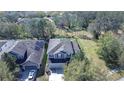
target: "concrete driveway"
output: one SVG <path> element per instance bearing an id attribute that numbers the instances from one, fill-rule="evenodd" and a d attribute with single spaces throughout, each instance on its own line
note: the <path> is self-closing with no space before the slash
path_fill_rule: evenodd
<path id="1" fill-rule="evenodd" d="M 51 69 L 50 69 L 52 73 L 63 74 L 64 73 L 64 69 L 62 68 L 53 68 Z"/>
<path id="2" fill-rule="evenodd" d="M 51 73 L 49 77 L 49 81 L 64 81 L 64 76 L 63 72 L 64 74 L 64 69 L 63 68 L 59 69 L 61 68 L 54 68 L 49 70 L 51 70 Z"/>
<path id="3" fill-rule="evenodd" d="M 32 70 L 34 69 L 27 69 L 24 71 L 20 71 L 19 73 L 19 77 L 18 81 L 30 81 L 28 80 L 29 72 Z M 34 81 L 36 78 L 37 71 L 36 70 L 35 79 L 31 81 Z"/>
<path id="4" fill-rule="evenodd" d="M 26 81 L 28 79 L 29 71 L 31 70 L 26 70 L 24 71 L 20 71 L 19 73 L 19 77 L 18 81 Z"/>
<path id="5" fill-rule="evenodd" d="M 64 81 L 64 75 L 63 74 L 51 73 L 51 75 L 49 77 L 49 81 Z"/>

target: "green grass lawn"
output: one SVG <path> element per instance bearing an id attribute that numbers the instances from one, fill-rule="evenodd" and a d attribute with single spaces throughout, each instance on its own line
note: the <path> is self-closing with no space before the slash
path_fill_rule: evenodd
<path id="1" fill-rule="evenodd" d="M 99 46 L 98 48 L 98 43 L 92 40 L 87 40 L 78 38 L 77 40 L 81 48 L 82 49 L 83 49 L 87 57 L 92 60 L 93 64 L 98 66 L 102 69 L 100 70 L 104 69 L 103 70 L 105 69 L 109 71 L 111 70 L 106 66 L 106 62 L 104 60 L 100 59 L 98 53 L 97 53 Z M 124 76 L 124 71 L 120 71 L 122 72 L 115 73 L 109 76 L 108 75 L 108 80 L 117 80 L 122 77 Z"/>
<path id="2" fill-rule="evenodd" d="M 90 58 L 94 63 L 95 64 L 97 65 L 98 64 L 104 67 L 107 67 L 104 65 L 106 65 L 104 60 L 100 59 L 98 53 L 97 55 L 98 47 L 98 46 L 96 42 L 92 40 L 90 40 L 78 39 L 78 42 L 80 46 L 84 51 L 85 52 L 87 57 L 91 57 Z"/>

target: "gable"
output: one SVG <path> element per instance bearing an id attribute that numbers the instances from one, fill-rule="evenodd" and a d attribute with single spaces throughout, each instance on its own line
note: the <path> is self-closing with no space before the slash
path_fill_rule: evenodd
<path id="1" fill-rule="evenodd" d="M 55 54 L 61 51 L 64 51 L 69 54 L 73 54 L 73 51 L 71 41 L 68 39 L 50 39 L 48 49 L 47 54 Z"/>
<path id="2" fill-rule="evenodd" d="M 30 61 L 25 62 L 22 66 L 26 66 L 24 67 L 29 66 L 34 66 L 38 68 L 39 68 L 40 64 L 39 65 Z"/>
<path id="3" fill-rule="evenodd" d="M 69 54 L 64 51 L 60 51 L 57 53 L 53 54 L 49 54 L 49 58 L 60 59 L 70 58 L 71 56 L 71 54 Z"/>

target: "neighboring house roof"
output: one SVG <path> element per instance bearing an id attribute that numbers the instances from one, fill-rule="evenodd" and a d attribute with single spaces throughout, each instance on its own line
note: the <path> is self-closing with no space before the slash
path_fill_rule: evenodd
<path id="1" fill-rule="evenodd" d="M 41 51 L 36 51 L 36 50 L 32 53 L 30 55 L 27 59 L 22 65 L 24 66 L 25 65 L 30 65 L 30 63 L 33 63 L 39 65 L 41 64 L 41 58 L 43 54 L 42 51 L 42 49 L 39 50 Z"/>
<path id="2" fill-rule="evenodd" d="M 50 53 L 54 48 L 56 50 L 57 47 L 60 43 L 61 42 L 60 39 L 50 39 L 49 42 L 47 53 Z"/>
<path id="3" fill-rule="evenodd" d="M 1 40 L 0 41 L 0 48 L 8 41 Z"/>
<path id="4" fill-rule="evenodd" d="M 73 54 L 79 50 L 78 43 L 77 45 L 76 41 L 72 41 L 68 39 L 63 39 L 65 38 L 61 39 L 50 39 L 47 53 L 50 54 L 55 54 L 61 51 L 66 52 L 68 54 Z"/>
<path id="5" fill-rule="evenodd" d="M 36 44 L 36 42 L 43 42 L 43 40 L 18 40 L 18 43 L 9 51 L 12 52 L 13 52 L 20 55 L 24 55 L 27 49 L 27 56 L 28 56 L 32 53 L 35 48 Z"/>
<path id="6" fill-rule="evenodd" d="M 10 52 L 13 52 L 17 54 L 25 56 L 24 55 L 27 49 L 25 43 L 22 41 L 19 42 L 12 48 Z"/>
<path id="7" fill-rule="evenodd" d="M 25 44 L 26 49 L 27 47 L 27 56 L 29 56 L 33 51 L 35 47 L 36 40 L 25 40 L 23 41 Z"/>
<path id="8" fill-rule="evenodd" d="M 44 51 L 43 53 L 44 48 L 45 47 L 43 47 L 45 43 L 42 41 L 38 41 L 35 43 L 35 47 L 31 54 L 29 55 L 25 62 L 20 65 L 27 66 L 35 66 L 33 65 L 39 66 L 41 63 L 41 61 L 43 57 Z M 37 47 L 37 48 L 36 49 L 36 47 Z"/>

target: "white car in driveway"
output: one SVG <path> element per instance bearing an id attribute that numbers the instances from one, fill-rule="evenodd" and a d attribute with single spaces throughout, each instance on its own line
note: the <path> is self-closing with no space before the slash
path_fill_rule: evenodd
<path id="1" fill-rule="evenodd" d="M 36 77 L 36 70 L 30 70 L 28 77 L 26 80 L 27 81 L 34 81 Z"/>

